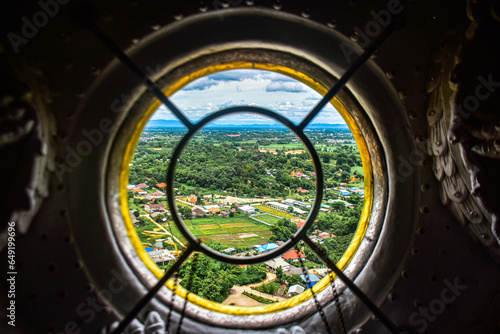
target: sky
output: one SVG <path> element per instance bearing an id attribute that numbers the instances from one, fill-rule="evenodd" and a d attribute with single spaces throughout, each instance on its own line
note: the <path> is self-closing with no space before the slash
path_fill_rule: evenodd
<path id="1" fill-rule="evenodd" d="M 297 125 L 322 97 L 319 93 L 309 87 L 294 79 L 278 73 L 260 70 L 244 69 L 246 70 L 233 70 L 221 72 L 197 79 L 172 95 L 171 100 L 194 123 L 208 114 L 227 107 L 248 105 L 266 108 L 279 113 L 288 118 Z M 269 124 L 273 123 L 270 119 L 252 114 L 244 114 L 227 116 L 219 120 L 227 123 L 238 124 Z M 328 104 L 316 117 L 312 123 L 345 124 L 344 120 L 332 105 Z M 171 120 L 177 119 L 163 104 L 150 119 L 153 120 L 162 119 Z"/>

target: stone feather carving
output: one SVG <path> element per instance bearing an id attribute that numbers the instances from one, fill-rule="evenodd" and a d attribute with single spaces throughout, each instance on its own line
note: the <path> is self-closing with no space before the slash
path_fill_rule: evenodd
<path id="1" fill-rule="evenodd" d="M 49 193 L 48 183 L 50 171 L 48 169 L 49 156 L 46 141 L 51 123 L 49 118 L 39 118 L 42 111 L 41 103 L 36 107 L 41 95 L 36 93 L 21 82 L 17 74 L 9 67 L 0 61 L 0 73 L 4 80 L 2 85 L 9 85 L 1 90 L 5 93 L 0 97 L 0 154 L 2 158 L 0 183 L 3 189 L 9 189 L 8 195 L 0 200 L 0 250 L 6 245 L 6 228 L 8 222 L 15 222 L 16 233 L 26 233 L 42 201 Z"/>
<path id="2" fill-rule="evenodd" d="M 493 44 L 495 39 L 487 38 L 500 32 L 499 16 L 495 9 L 495 1 L 469 1 L 467 11 L 471 24 L 466 33 L 466 41 L 457 47 L 450 45 L 441 49 L 434 58 L 435 65 L 427 86 L 427 91 L 430 95 L 427 113 L 429 129 L 428 152 L 433 158 L 433 172 L 440 184 L 440 199 L 443 204 L 448 206 L 460 224 L 464 225 L 474 239 L 480 242 L 494 259 L 500 262 L 500 234 L 498 228 L 497 192 L 493 190 L 498 178 L 500 151 L 500 120 L 498 114 L 500 86 L 500 74 L 497 60 L 500 55 L 500 48 L 482 44 L 487 43 Z M 476 50 L 489 50 L 491 54 L 482 54 Z"/>

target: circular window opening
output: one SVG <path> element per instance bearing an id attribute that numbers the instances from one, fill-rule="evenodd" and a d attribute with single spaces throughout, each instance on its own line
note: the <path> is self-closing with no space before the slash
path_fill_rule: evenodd
<path id="1" fill-rule="evenodd" d="M 223 117 L 208 123 L 193 136 L 182 150 L 176 165 L 173 187 L 176 207 L 183 221 L 180 227 L 193 243 L 196 237 L 209 249 L 236 259 L 265 255 L 269 258 L 296 233 L 303 229 L 316 201 L 316 181 L 318 174 L 314 161 L 308 151 L 314 147 L 305 136 L 297 136 L 284 125 L 275 119 L 249 112 L 253 110 L 280 118 L 280 114 L 274 114 L 269 110 L 252 107 L 241 107 L 233 110 L 249 111 Z M 308 141 L 305 146 L 302 140 Z"/>
<path id="2" fill-rule="evenodd" d="M 291 235 L 301 230 L 326 250 L 330 258 L 342 269 L 350 262 L 361 242 L 369 220 L 372 199 L 371 170 L 366 145 L 354 121 L 339 101 L 334 99 L 303 131 L 311 148 L 281 123 L 254 114 L 240 113 L 217 119 L 194 132 L 179 156 L 171 160 L 187 129 L 163 107 L 154 104 L 144 117 L 149 120 L 141 134 L 136 147 L 126 159 L 130 171 L 126 198 L 122 200 L 122 206 L 128 206 L 125 223 L 137 252 L 152 272 L 159 277 L 170 266 L 189 243 L 198 238 L 210 249 L 224 256 L 243 259 L 265 257 L 266 263 L 245 267 L 224 263 L 207 256 L 195 254 L 184 264 L 176 278 L 169 281 L 166 285 L 196 304 L 212 310 L 234 313 L 234 307 L 259 305 L 251 313 L 268 313 L 295 305 L 311 297 L 310 286 L 317 292 L 325 288 L 334 276 L 309 248 L 300 243 L 283 255 L 279 248 L 287 244 Z M 263 70 L 236 70 L 221 72 L 215 67 L 191 76 L 179 86 L 185 86 L 170 98 L 194 123 L 218 110 L 239 105 L 249 108 L 263 107 L 274 111 L 293 126 L 299 124 L 322 96 L 312 80 L 302 77 L 297 81 L 293 71 L 284 68 L 279 71 L 290 76 Z M 310 150 L 315 151 L 323 172 L 321 197 L 315 196 L 318 173 L 310 156 Z M 255 293 L 237 289 L 243 298 L 229 300 L 229 290 L 249 284 Z M 166 184 L 166 171 L 172 163 L 176 164 L 173 184 Z M 318 202 L 319 212 L 308 222 L 314 202 Z M 218 280 L 222 282 L 214 291 L 208 284 Z M 172 195 L 170 207 L 166 195 L 169 187 Z M 178 285 L 199 295 L 188 294 Z M 226 309 L 213 302 L 229 305 Z M 175 224 L 176 216 L 183 220 Z"/>

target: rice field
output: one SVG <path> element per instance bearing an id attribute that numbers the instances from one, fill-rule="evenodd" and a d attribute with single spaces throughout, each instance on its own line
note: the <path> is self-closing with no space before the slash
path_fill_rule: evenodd
<path id="1" fill-rule="evenodd" d="M 281 220 L 282 218 L 277 217 L 269 214 L 265 214 L 263 215 L 259 215 L 255 216 L 255 218 L 263 221 L 267 223 L 274 224 Z"/>
<path id="2" fill-rule="evenodd" d="M 189 220 L 184 220 L 184 222 L 193 235 L 199 238 L 205 243 L 211 241 L 218 241 L 225 247 L 244 247 L 248 248 L 256 244 L 268 242 L 271 235 L 270 227 L 245 216 L 246 217 L 219 217 L 197 218 Z M 171 223 L 172 233 L 182 241 L 184 242 L 188 241 L 182 235 L 174 223 Z M 268 215 L 270 221 L 276 218 Z M 245 236 L 250 235 L 256 235 L 249 237 L 240 237 L 239 235 Z M 168 231 L 168 223 L 166 227 Z"/>
<path id="3" fill-rule="evenodd" d="M 286 212 L 281 211 L 268 207 L 261 205 L 255 205 L 254 207 L 257 209 L 261 212 L 267 212 L 277 216 L 290 219 L 294 218 L 298 218 L 297 217 Z"/>

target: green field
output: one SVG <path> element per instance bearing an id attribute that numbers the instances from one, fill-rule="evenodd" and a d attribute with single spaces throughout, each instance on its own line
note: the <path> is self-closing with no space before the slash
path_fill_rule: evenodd
<path id="1" fill-rule="evenodd" d="M 218 241 L 225 247 L 244 247 L 249 248 L 256 244 L 268 242 L 271 235 L 270 227 L 245 216 L 243 217 L 219 217 L 199 218 L 188 220 L 184 220 L 184 222 L 193 235 L 199 238 L 205 243 L 211 241 Z M 172 233 L 183 242 L 187 241 L 182 235 L 174 223 L 171 223 Z M 165 226 L 168 231 L 168 225 Z M 252 234 L 256 236 L 247 236 Z"/>
<path id="2" fill-rule="evenodd" d="M 356 167 L 351 167 L 351 173 L 354 173 L 356 171 L 362 175 L 363 175 L 363 167 L 361 166 L 354 166 Z"/>
<path id="3" fill-rule="evenodd" d="M 288 213 L 274 209 L 261 205 L 255 205 L 254 207 L 262 212 L 267 212 L 281 217 L 290 219 L 294 218 L 298 218 L 297 217 Z"/>
<path id="4" fill-rule="evenodd" d="M 268 214 L 264 214 L 266 215 L 261 215 L 255 216 L 255 218 L 263 221 L 267 223 L 274 224 L 282 219 Z"/>

